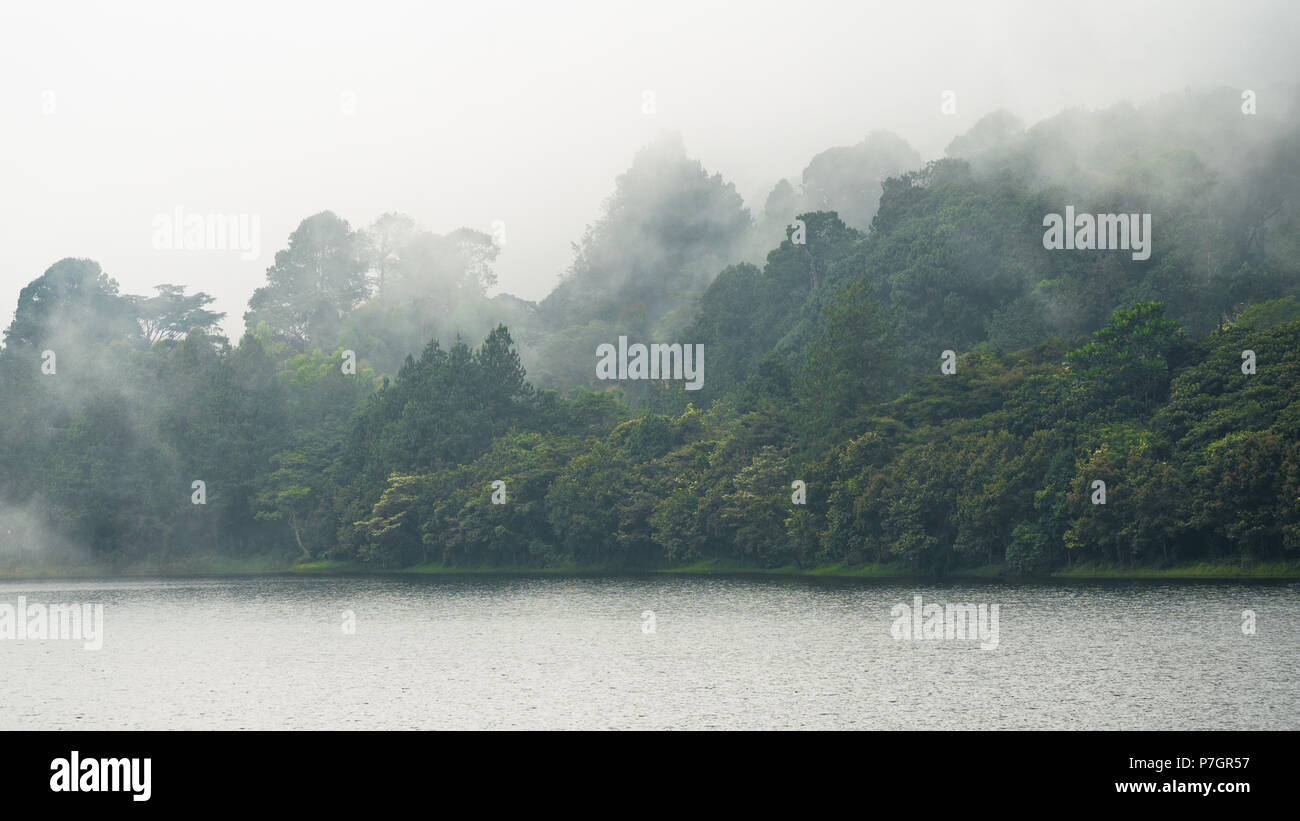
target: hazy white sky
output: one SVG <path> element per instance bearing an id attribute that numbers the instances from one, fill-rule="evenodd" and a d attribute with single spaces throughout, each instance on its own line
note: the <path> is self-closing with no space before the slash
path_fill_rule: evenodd
<path id="1" fill-rule="evenodd" d="M 63 256 L 93 257 L 130 293 L 167 281 L 216 295 L 230 334 L 240 333 L 245 302 L 300 219 L 326 208 L 362 227 L 386 210 L 404 211 L 435 232 L 504 222 L 507 242 L 498 264 L 501 289 L 532 300 L 545 296 L 570 261 L 572 248 L 638 147 L 665 130 L 678 131 L 691 154 L 735 183 L 753 211 L 779 177 L 796 176 L 814 154 L 832 145 L 854 143 L 877 127 L 896 131 L 930 159 L 986 112 L 1005 106 L 1030 123 L 1070 106 L 1099 106 L 1187 88 L 1260 88 L 1299 80 L 1300 2 L 1270 2 L 817 2 L 710 3 L 699 0 L 624 3 L 522 2 L 518 3 L 274 2 L 70 4 L 3 0 L 0 11 L 0 314 L 7 325 L 20 289 Z M 187 212 L 260 214 L 260 258 L 245 261 L 238 251 L 156 250 L 153 217 L 180 207 Z M 955 91 L 957 115 L 940 114 L 940 94 Z M 643 113 L 644 92 L 654 92 L 654 113 Z"/>

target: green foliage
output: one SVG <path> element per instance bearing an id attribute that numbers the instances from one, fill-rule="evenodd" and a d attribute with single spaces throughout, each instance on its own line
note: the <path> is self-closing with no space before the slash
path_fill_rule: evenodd
<path id="1" fill-rule="evenodd" d="M 250 309 L 244 317 L 247 327 L 265 321 L 276 337 L 297 347 L 333 345 L 340 329 L 341 318 L 368 294 L 364 239 L 343 220 L 328 210 L 305 219 L 289 238 L 289 247 L 276 253 L 274 265 L 267 269 L 268 284 L 256 290 L 249 302 Z"/>
<path id="2" fill-rule="evenodd" d="M 1093 341 L 1066 356 L 1066 363 L 1079 387 L 1077 398 L 1082 408 L 1089 410 L 1112 406 L 1118 414 L 1144 414 L 1163 398 L 1167 390 L 1172 368 L 1178 357 L 1182 340 L 1176 323 L 1164 318 L 1164 305 L 1148 302 L 1117 311 L 1103 328 L 1093 334 Z"/>
<path id="3" fill-rule="evenodd" d="M 1018 573 L 1025 575 L 1036 575 L 1044 573 L 1052 567 L 1051 544 L 1050 538 L 1042 529 L 1032 522 L 1022 522 L 1017 524 L 1007 545 L 1005 555 L 1007 563 Z"/>
<path id="4" fill-rule="evenodd" d="M 627 334 L 633 341 L 649 342 L 676 336 L 691 316 L 697 299 L 720 269 L 737 256 L 750 237 L 751 217 L 733 186 L 686 156 L 680 140 L 666 137 L 639 152 L 627 172 L 617 179 L 614 193 L 605 204 L 601 218 L 589 228 L 575 250 L 575 262 L 560 283 L 537 307 L 547 334 L 540 347 L 542 387 L 596 386 L 592 359 L 596 346 Z M 648 385 L 631 383 L 628 400 L 644 405 Z"/>
<path id="5" fill-rule="evenodd" d="M 201 292 L 186 296 L 184 286 L 163 284 L 154 287 L 157 292 L 155 296 L 137 301 L 138 319 L 145 342 L 151 345 L 160 342 L 173 343 L 192 330 L 198 329 L 208 333 L 225 317 L 224 313 L 208 311 L 205 306 L 213 302 L 215 298 Z"/>
<path id="6" fill-rule="evenodd" d="M 1007 115 L 990 116 L 952 142 L 947 158 L 921 167 L 908 146 L 886 134 L 814 157 L 799 189 L 785 181 L 773 190 L 757 227 L 732 186 L 668 139 L 640 153 L 578 248 L 571 271 L 540 306 L 505 294 L 488 298 L 497 243 L 471 228 L 437 235 L 394 213 L 359 232 L 328 211 L 303 220 L 255 293 L 237 346 L 218 334 L 210 296 L 163 284 L 151 298 L 126 295 L 92 260 L 62 259 L 21 291 L 0 362 L 0 535 L 117 563 L 216 555 L 235 562 L 268 555 L 365 567 L 884 567 L 941 575 L 994 567 L 1031 575 L 1084 566 L 1133 569 L 1193 563 L 1295 562 L 1300 551 L 1300 302 L 1295 130 L 1264 120 L 1194 116 L 1200 103 L 1168 99 L 1143 107 L 1067 113 L 1026 129 Z M 642 342 L 674 340 L 706 347 L 705 389 L 691 393 L 672 383 L 595 383 L 594 350 L 624 334 Z M 1156 239 L 1149 260 L 1113 251 L 1050 252 L 1041 247 L 1042 217 L 1072 203 L 1083 213 L 1153 213 Z M 44 349 L 58 353 L 57 377 L 40 372 Z M 943 350 L 958 353 L 956 374 L 938 372 Z M 191 504 L 193 481 L 207 484 L 206 505 Z M 807 484 L 807 505 L 791 500 L 795 480 Z M 1106 504 L 1093 504 L 1094 481 L 1106 482 Z M 355 375 L 340 369 L 348 350 L 359 357 Z M 1249 349 L 1258 371 L 1241 371 Z"/>

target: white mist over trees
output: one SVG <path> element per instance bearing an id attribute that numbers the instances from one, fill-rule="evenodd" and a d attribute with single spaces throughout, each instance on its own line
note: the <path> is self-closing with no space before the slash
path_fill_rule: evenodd
<path id="1" fill-rule="evenodd" d="M 887 172 L 914 155 L 902 140 L 878 132 L 849 148 L 815 153 L 799 183 L 777 183 L 757 220 L 731 184 L 668 136 L 638 153 L 577 245 L 569 273 L 541 303 L 490 293 L 503 247 L 473 227 L 435 233 L 398 210 L 357 228 L 336 212 L 318 211 L 296 226 L 248 302 L 247 331 L 236 345 L 219 333 L 208 293 L 164 283 L 149 298 L 129 295 L 92 260 L 63 258 L 22 290 L 0 354 L 0 500 L 9 530 L 88 549 L 90 560 L 114 564 L 186 561 L 202 557 L 332 558 L 380 567 L 439 564 L 648 566 L 715 559 L 770 566 L 893 561 L 927 573 L 1002 561 L 1026 573 L 1060 566 L 1076 557 L 1116 564 L 1223 557 L 1289 558 L 1300 544 L 1300 449 L 1295 446 L 1300 269 L 1296 264 L 1296 118 L 1241 114 L 1237 91 L 1217 90 L 1095 110 L 1070 110 L 1028 126 L 997 112 L 951 143 L 951 157 Z M 702 391 L 646 380 L 614 387 L 594 380 L 595 348 L 619 337 L 704 345 L 708 363 Z M 1103 251 L 1057 253 L 1042 246 L 1042 217 L 1071 205 L 1086 213 L 1152 213 L 1155 234 L 1150 259 Z M 1103 516 L 1093 516 L 1080 489 L 1099 472 L 1117 473 Z M 788 508 L 790 478 L 807 480 L 807 506 Z M 938 374 L 939 352 L 955 351 L 955 374 Z M 1257 355 L 1257 373 L 1238 370 L 1244 349 Z M 509 504 L 492 504 L 493 482 L 508 488 Z M 195 480 L 207 488 L 203 505 L 189 495 Z M 811 198 L 836 210 L 804 210 Z"/>

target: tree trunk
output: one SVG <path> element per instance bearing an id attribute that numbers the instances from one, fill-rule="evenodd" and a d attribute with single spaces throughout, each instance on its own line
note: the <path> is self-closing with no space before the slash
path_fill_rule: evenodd
<path id="1" fill-rule="evenodd" d="M 306 558 L 310 559 L 311 557 L 310 551 L 303 545 L 300 534 L 298 524 L 296 518 L 296 514 L 290 514 L 290 524 L 292 529 L 298 546 Z"/>

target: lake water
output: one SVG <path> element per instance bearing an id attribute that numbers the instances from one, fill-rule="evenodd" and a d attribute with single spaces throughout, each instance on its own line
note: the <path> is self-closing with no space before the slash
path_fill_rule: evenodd
<path id="1" fill-rule="evenodd" d="M 103 647 L 94 651 L 73 640 L 0 639 L 0 729 L 823 728 L 866 729 L 1300 729 L 1300 583 L 1175 583 L 951 584 L 757 578 L 260 577 L 254 578 L 0 582 L 0 603 L 98 603 L 104 605 Z M 926 603 L 998 605 L 997 647 L 982 650 L 980 640 L 894 638 L 892 609 L 920 594 Z M 1254 635 L 1242 631 L 1245 610 L 1255 612 Z"/>

